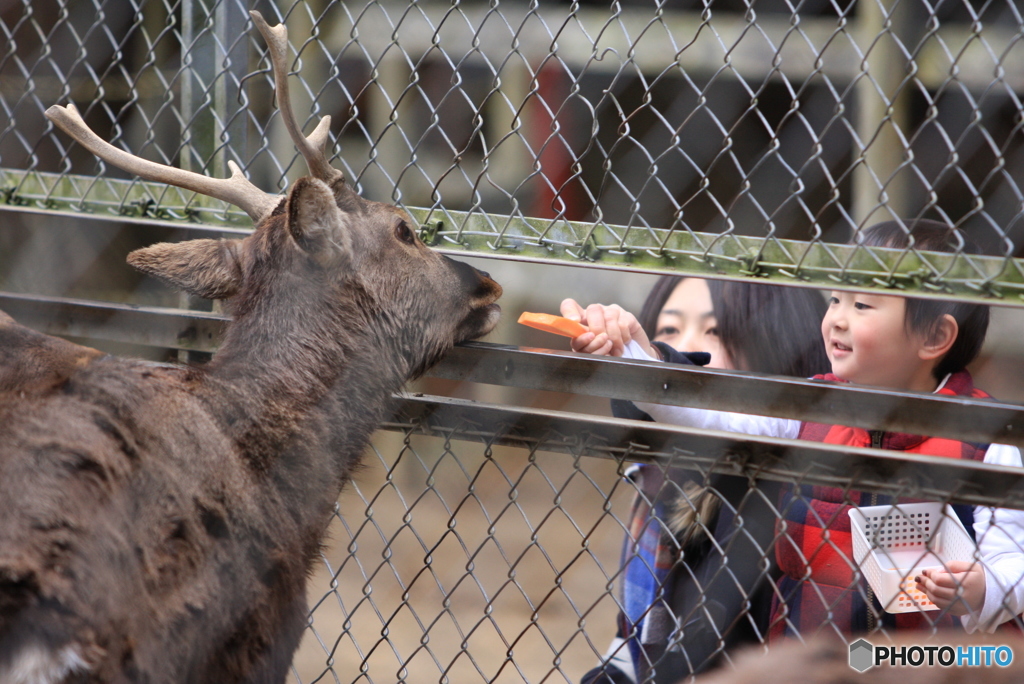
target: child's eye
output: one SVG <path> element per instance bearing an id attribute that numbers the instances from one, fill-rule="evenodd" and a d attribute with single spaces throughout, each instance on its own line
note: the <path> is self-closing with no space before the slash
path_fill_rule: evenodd
<path id="1" fill-rule="evenodd" d="M 861 302 L 855 302 L 855 308 L 859 310 L 867 310 L 872 308 L 871 306 L 865 303 Z"/>
<path id="2" fill-rule="evenodd" d="M 836 305 L 839 303 L 839 302 L 838 298 L 834 296 L 830 296 L 828 302 L 829 306 Z"/>

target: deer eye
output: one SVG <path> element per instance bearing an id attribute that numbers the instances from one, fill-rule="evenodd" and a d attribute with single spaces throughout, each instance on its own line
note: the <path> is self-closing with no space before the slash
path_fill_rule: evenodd
<path id="1" fill-rule="evenodd" d="M 395 234 L 398 240 L 410 245 L 415 244 L 415 235 L 409 226 L 406 221 L 400 221 L 395 228 Z"/>

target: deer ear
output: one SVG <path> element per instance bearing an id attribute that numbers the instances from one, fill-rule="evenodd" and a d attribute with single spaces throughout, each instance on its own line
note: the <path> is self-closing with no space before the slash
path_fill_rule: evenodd
<path id="1" fill-rule="evenodd" d="M 242 282 L 241 267 L 233 251 L 239 240 L 222 240 L 200 239 L 179 243 L 161 243 L 133 251 L 127 257 L 128 263 L 139 270 L 162 279 L 173 286 L 195 295 L 209 299 L 226 299 L 237 292 Z"/>
<path id="2" fill-rule="evenodd" d="M 351 252 L 351 241 L 345 216 L 339 208 L 333 191 L 323 181 L 305 176 L 294 183 L 288 195 L 286 211 L 287 227 L 295 242 L 315 260 L 326 267 L 329 263 L 336 265 L 339 260 L 347 260 Z"/>

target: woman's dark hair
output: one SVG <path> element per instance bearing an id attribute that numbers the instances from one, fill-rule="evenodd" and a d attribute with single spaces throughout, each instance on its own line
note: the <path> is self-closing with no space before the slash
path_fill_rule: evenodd
<path id="1" fill-rule="evenodd" d="M 684 278 L 680 276 L 667 275 L 660 277 L 648 294 L 638 316 L 638 320 L 649 339 L 653 340 L 656 333 L 657 319 L 667 300 Z"/>
<path id="2" fill-rule="evenodd" d="M 978 355 L 984 341 L 989 323 L 989 309 L 987 305 L 907 297 L 906 302 L 905 324 L 908 331 L 929 337 L 933 335 L 943 316 L 948 313 L 955 319 L 958 326 L 957 337 L 949 351 L 934 368 L 933 375 L 940 381 L 949 373 L 961 371 Z M 959 231 L 944 223 L 927 219 L 916 219 L 902 222 L 889 221 L 876 224 L 861 231 L 857 244 L 890 248 L 905 249 L 912 245 L 916 249 L 925 251 L 979 253 L 977 246 Z"/>
<path id="3" fill-rule="evenodd" d="M 747 282 L 707 280 L 722 345 L 740 369 L 770 374 L 808 377 L 829 371 L 830 366 L 822 340 L 820 327 L 827 305 L 820 292 L 812 289 L 778 286 Z M 638 318 L 649 338 L 653 339 L 656 332 L 657 318 L 665 303 L 683 278 L 679 276 L 664 276 L 652 287 Z"/>

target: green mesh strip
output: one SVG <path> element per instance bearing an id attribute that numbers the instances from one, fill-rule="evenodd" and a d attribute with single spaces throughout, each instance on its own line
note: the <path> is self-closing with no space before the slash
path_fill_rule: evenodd
<path id="1" fill-rule="evenodd" d="M 1024 263 L 1021 259 L 887 249 L 770 238 L 527 218 L 407 207 L 414 218 L 422 224 L 421 237 L 441 251 L 469 253 L 479 256 L 650 273 L 669 273 L 737 280 L 749 279 L 787 285 L 905 293 L 924 297 L 951 298 L 1011 306 L 1024 306 Z M 241 227 L 250 225 L 245 213 L 215 200 L 155 183 L 0 169 L 0 200 L 13 208 L 75 212 L 112 218 L 168 221 L 216 227 Z"/>

